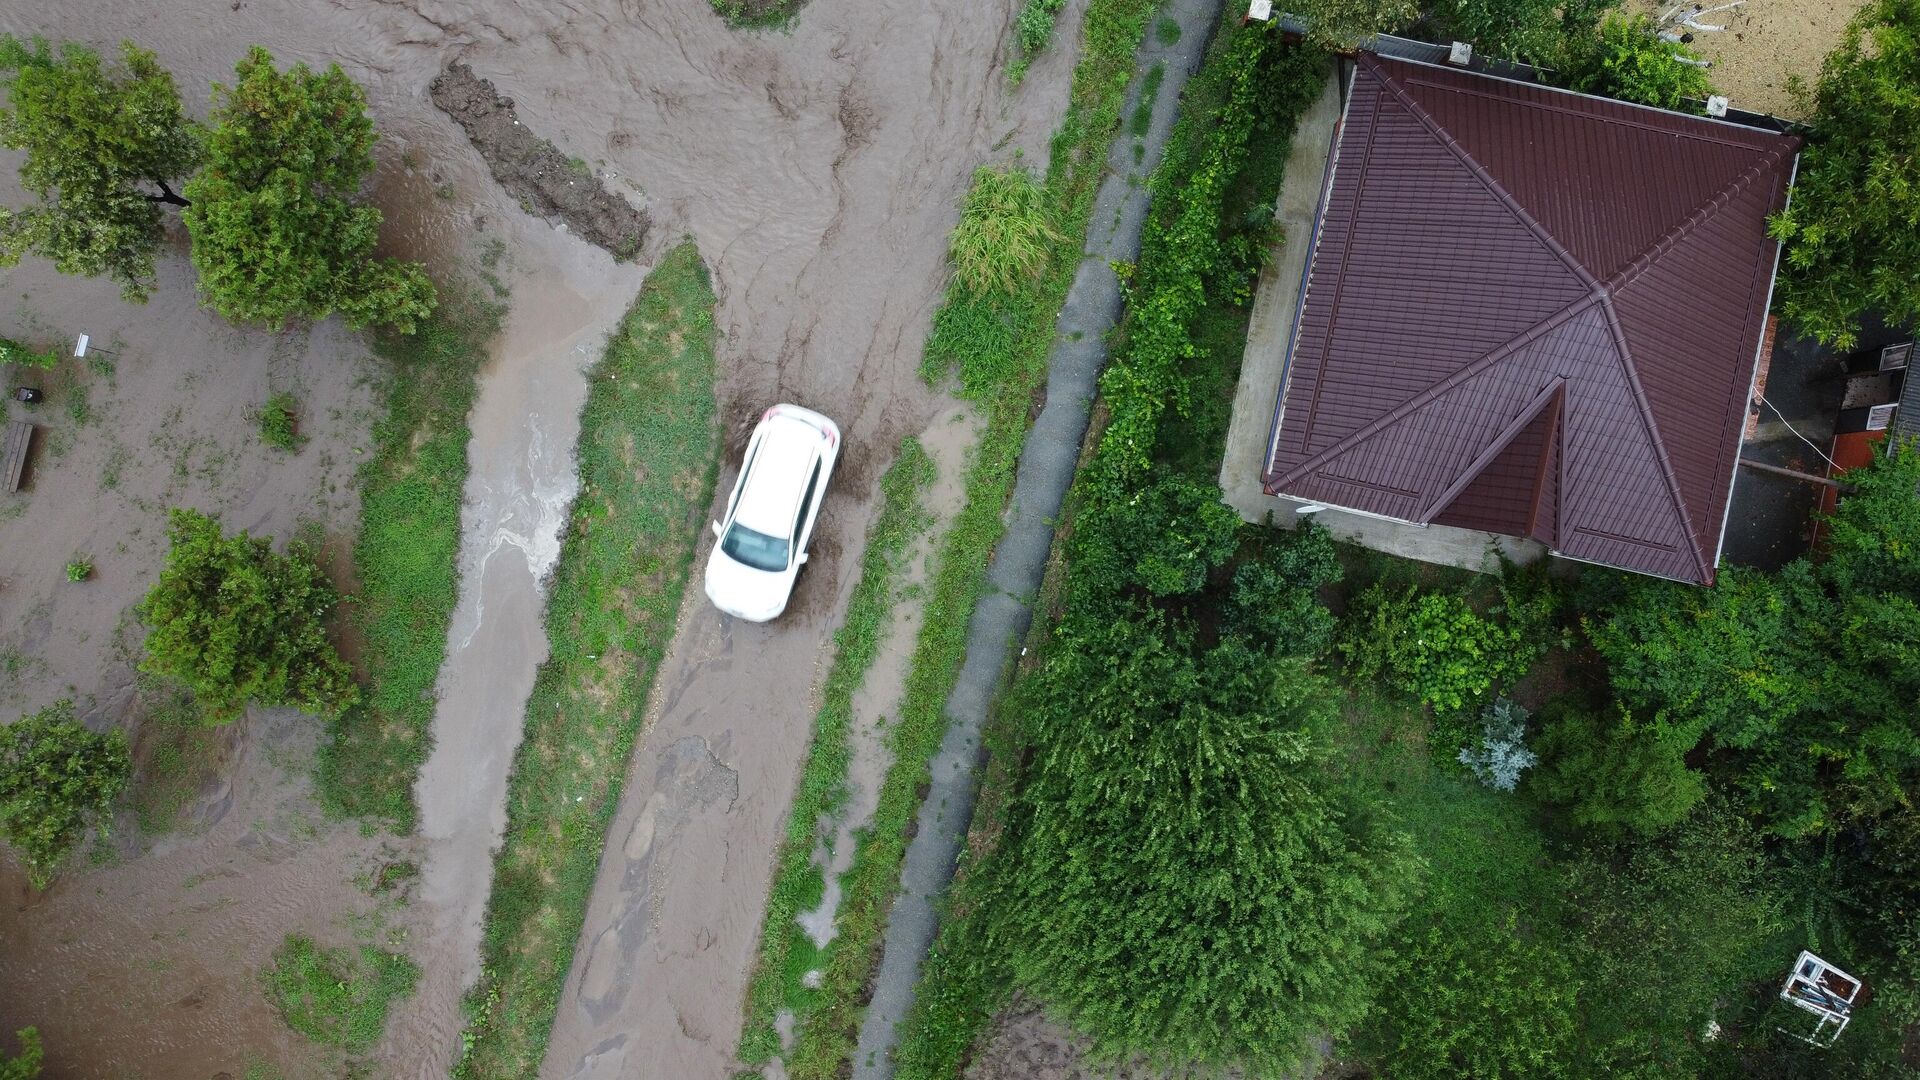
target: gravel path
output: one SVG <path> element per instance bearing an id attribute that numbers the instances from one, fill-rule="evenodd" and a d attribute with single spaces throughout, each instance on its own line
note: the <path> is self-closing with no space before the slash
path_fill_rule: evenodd
<path id="1" fill-rule="evenodd" d="M 1221 9 L 1218 0 L 1170 0 L 1162 12 L 1181 26 L 1179 41 L 1166 46 L 1151 32 L 1138 55 L 1126 115 L 1130 115 L 1148 68 L 1164 62 L 1165 78 L 1155 100 L 1142 162 L 1133 162 L 1133 138 L 1123 132 L 1109 149 L 1109 174 L 1099 190 L 1081 265 L 1057 324 L 1045 405 L 1025 441 L 1007 528 L 989 570 L 990 586 L 970 618 L 968 654 L 946 708 L 951 724 L 931 768 L 931 787 L 919 814 L 918 831 L 907 851 L 900 893 L 892 909 L 874 995 L 865 1017 L 854 1067 L 855 1080 L 890 1077 L 898 1024 L 911 1006 L 923 958 L 937 931 L 936 900 L 951 880 L 977 792 L 980 731 L 1015 644 L 1023 638 L 1032 618 L 1028 599 L 1038 590 L 1053 537 L 1053 524 L 1074 474 L 1099 376 L 1106 359 L 1106 336 L 1123 311 L 1120 288 L 1110 263 L 1137 259 L 1147 206 L 1146 188 L 1129 182 L 1130 174 L 1143 178 L 1157 165 L 1175 118 L 1181 89 L 1200 63 Z"/>

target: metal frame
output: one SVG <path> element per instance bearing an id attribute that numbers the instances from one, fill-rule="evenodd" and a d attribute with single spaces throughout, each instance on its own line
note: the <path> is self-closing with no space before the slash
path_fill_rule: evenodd
<path id="1" fill-rule="evenodd" d="M 1818 1017 L 1814 1031 L 1804 1034 L 1780 1030 L 1814 1046 L 1831 1047 L 1850 1021 L 1852 1006 L 1862 987 L 1860 980 L 1806 950 L 1802 950 L 1795 962 L 1781 993 L 1781 998 Z M 1829 978 L 1844 982 L 1850 988 L 1843 996 Z"/>

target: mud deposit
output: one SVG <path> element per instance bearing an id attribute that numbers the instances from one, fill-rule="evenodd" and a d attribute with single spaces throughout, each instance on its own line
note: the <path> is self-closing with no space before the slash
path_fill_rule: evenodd
<path id="1" fill-rule="evenodd" d="M 431 102 L 459 124 L 489 167 L 492 175 L 511 195 L 521 199 L 532 212 L 560 219 L 577 235 L 623 259 L 634 257 L 645 239 L 646 216 L 604 185 L 592 168 L 565 155 L 550 142 L 538 137 L 517 119 L 513 100 L 499 96 L 491 82 L 476 76 L 466 64 L 455 62 L 430 84 Z"/>
<path id="2" fill-rule="evenodd" d="M 1236 1069 L 1203 1073 L 1157 1069 L 1140 1062 L 1118 1063 L 1091 1058 L 1087 1040 L 1046 1017 L 1040 1006 L 1022 997 L 996 1016 L 978 1044 L 964 1075 L 965 1080 L 1183 1080 L 1201 1075 L 1216 1080 L 1241 1080 L 1245 1074 Z"/>
<path id="3" fill-rule="evenodd" d="M 768 628 L 724 623 L 692 585 L 629 779 L 544 1071 L 556 1076 L 726 1077 L 773 858 L 801 763 L 826 651 L 874 507 L 876 481 L 901 439 L 955 408 L 917 378 L 921 346 L 944 279 L 945 239 L 974 166 L 1022 150 L 1039 160 L 1063 105 L 1073 43 L 1060 40 L 1011 95 L 1000 66 L 1017 1 L 814 0 L 787 33 L 731 32 L 705 0 L 333 0 L 155 0 L 151 3 L 14 0 L 0 7 L 0 31 L 146 46 L 172 71 L 193 114 L 253 42 L 283 62 L 338 63 L 364 87 L 381 137 L 373 195 L 387 214 L 386 248 L 447 274 L 482 223 L 505 241 L 512 314 L 476 413 L 472 463 L 499 486 L 470 492 L 454 647 L 478 627 L 468 667 L 444 671 L 436 736 L 455 756 L 422 775 L 421 897 L 397 914 L 424 975 L 377 1050 L 376 1077 L 440 1077 L 461 1043 L 457 1000 L 474 962 L 471 913 L 488 891 L 499 763 L 510 759 L 525 687 L 540 654 L 538 572 L 551 538 L 581 379 L 574 350 L 625 309 L 640 276 L 521 209 L 428 91 L 451 60 L 485 73 L 524 125 L 647 195 L 651 229 L 636 258 L 691 233 L 712 269 L 719 298 L 721 416 L 735 449 L 767 403 L 790 399 L 834 414 L 848 442 L 792 610 Z M 90 720 L 114 723 L 130 666 L 111 659 L 116 626 L 157 565 L 159 515 L 174 502 L 224 510 L 231 525 L 284 536 L 305 515 L 351 533 L 350 475 L 368 416 L 356 341 L 331 322 L 295 339 L 226 328 L 194 306 L 190 274 L 178 248 L 161 265 L 162 292 L 144 309 L 119 304 L 110 285 L 64 279 L 32 261 L 0 278 L 45 326 L 48 345 L 79 330 L 127 341 L 108 418 L 54 461 L 37 458 L 27 510 L 1 522 L 0 639 L 24 657 L 3 709 L 24 709 L 69 692 L 97 699 Z M 23 910 L 16 881 L 0 914 L 0 1026 L 38 1023 L 49 1035 L 49 1076 L 199 1080 L 262 1060 L 299 1076 L 315 1052 L 281 1027 L 258 992 L 258 967 L 290 929 L 335 937 L 373 902 L 351 883 L 381 842 L 312 818 L 298 761 L 246 743 L 232 784 L 291 814 L 272 871 L 255 867 L 242 841 L 279 812 L 241 810 L 161 851 L 86 868 Z M 246 412 L 285 381 L 303 396 L 307 450 L 287 460 L 237 452 L 252 441 Z M 68 587 L 60 567 L 76 551 L 96 556 L 98 580 Z M 206 1008 L 179 1006 L 200 983 L 154 975 L 204 971 Z M 215 866 L 235 869 L 204 901 L 193 876 Z M 205 901 L 225 914 L 188 918 Z"/>

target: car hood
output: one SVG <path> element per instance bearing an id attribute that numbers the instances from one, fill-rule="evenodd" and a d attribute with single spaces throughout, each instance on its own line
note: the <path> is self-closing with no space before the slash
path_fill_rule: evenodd
<path id="1" fill-rule="evenodd" d="M 708 562 L 705 577 L 705 593 L 717 608 L 731 615 L 751 621 L 767 621 L 779 615 L 785 609 L 789 593 L 785 574 L 758 570 L 737 562 L 716 545 Z"/>

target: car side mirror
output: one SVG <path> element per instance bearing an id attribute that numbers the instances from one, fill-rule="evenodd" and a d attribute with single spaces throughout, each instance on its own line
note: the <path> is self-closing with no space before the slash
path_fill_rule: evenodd
<path id="1" fill-rule="evenodd" d="M 711 525 L 712 532 L 716 538 L 720 538 L 723 533 L 723 527 L 722 523 L 718 521 L 714 521 Z"/>
<path id="2" fill-rule="evenodd" d="M 809 557 L 807 553 L 801 553 L 798 557 L 797 562 L 800 564 L 807 564 Z"/>

